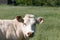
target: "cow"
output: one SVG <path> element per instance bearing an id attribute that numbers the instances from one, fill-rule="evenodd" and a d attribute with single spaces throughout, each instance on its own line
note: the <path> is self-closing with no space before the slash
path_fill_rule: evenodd
<path id="1" fill-rule="evenodd" d="M 35 32 L 35 30 L 36 26 L 35 28 L 36 24 L 40 24 L 43 23 L 43 17 L 34 18 L 36 17 L 32 14 L 26 14 L 24 18 L 20 17 L 22 16 L 17 16 L 13 19 L 9 20 L 11 19 L 2 19 L 4 20 L 0 19 L 0 39 L 3 40 L 29 40 L 29 38 L 33 37 Z"/>

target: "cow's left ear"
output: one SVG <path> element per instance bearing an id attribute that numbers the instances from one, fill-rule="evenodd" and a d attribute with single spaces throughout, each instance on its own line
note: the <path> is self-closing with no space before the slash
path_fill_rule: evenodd
<path id="1" fill-rule="evenodd" d="M 41 23 L 39 24 L 43 23 L 43 17 L 38 17 L 37 19 L 37 23 Z"/>
<path id="2" fill-rule="evenodd" d="M 20 22 L 24 22 L 23 18 L 20 16 L 16 16 L 17 21 Z"/>

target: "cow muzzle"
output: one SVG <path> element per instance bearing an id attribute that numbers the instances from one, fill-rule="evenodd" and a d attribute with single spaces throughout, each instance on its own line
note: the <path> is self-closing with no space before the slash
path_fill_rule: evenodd
<path id="1" fill-rule="evenodd" d="M 33 37 L 34 35 L 34 33 L 30 32 L 27 33 L 28 37 Z"/>

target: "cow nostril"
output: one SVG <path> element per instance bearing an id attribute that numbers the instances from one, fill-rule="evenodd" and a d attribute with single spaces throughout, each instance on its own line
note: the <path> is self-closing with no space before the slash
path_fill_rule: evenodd
<path id="1" fill-rule="evenodd" d="M 29 36 L 33 33 L 29 32 L 28 35 Z"/>
<path id="2" fill-rule="evenodd" d="M 34 34 L 34 33 L 31 34 L 33 38 Z"/>
<path id="3" fill-rule="evenodd" d="M 29 37 L 33 37 L 34 35 L 34 33 L 29 32 L 28 35 Z"/>

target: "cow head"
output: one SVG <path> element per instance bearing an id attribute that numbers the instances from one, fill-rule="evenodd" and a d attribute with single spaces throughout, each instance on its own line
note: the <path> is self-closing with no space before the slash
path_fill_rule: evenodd
<path id="1" fill-rule="evenodd" d="M 43 18 L 41 17 L 35 18 L 35 16 L 31 14 L 26 14 L 24 18 L 23 17 L 24 21 L 24 25 L 25 25 L 23 28 L 23 32 L 26 37 L 33 37 L 35 32 L 35 27 L 38 22 L 38 24 L 41 23 L 39 24 L 43 23 Z"/>
<path id="2" fill-rule="evenodd" d="M 16 17 L 17 21 L 21 23 L 22 21 L 23 25 L 22 28 L 21 28 L 24 35 L 24 36 L 29 37 L 33 37 L 35 32 L 35 27 L 37 23 L 39 24 L 43 23 L 43 18 L 41 17 L 35 18 L 35 16 L 31 14 L 26 14 L 24 18 L 23 18 L 20 16 L 18 16 Z M 21 26 L 21 25 L 20 24 L 20 26 Z"/>

